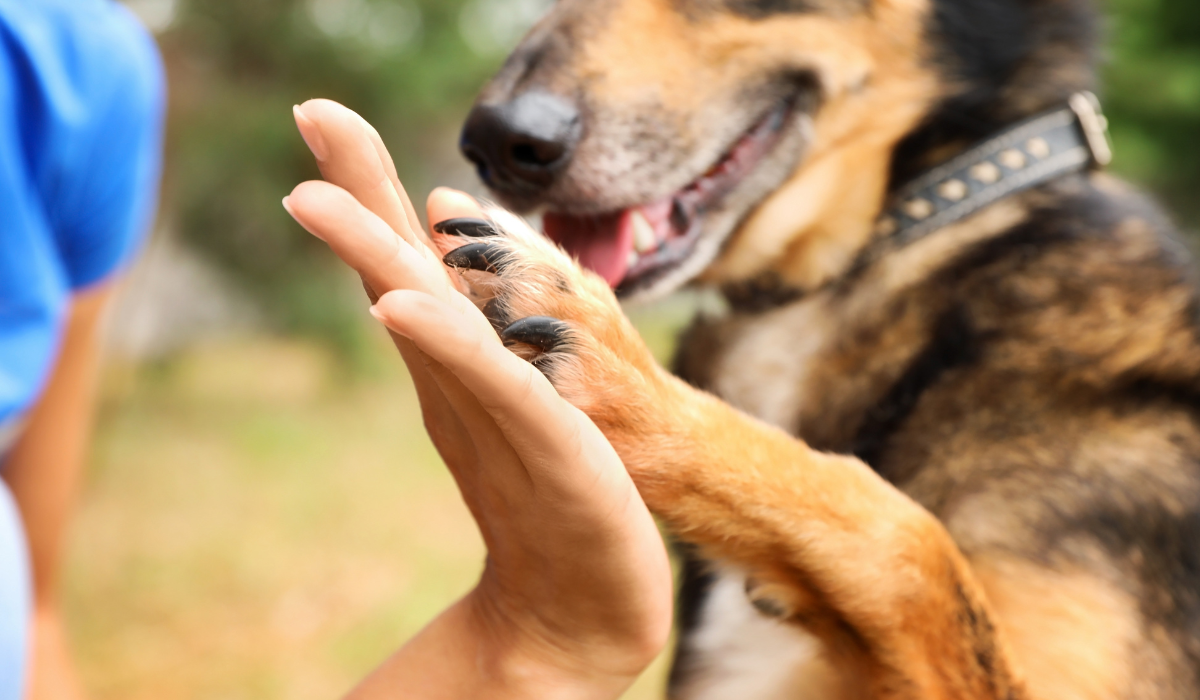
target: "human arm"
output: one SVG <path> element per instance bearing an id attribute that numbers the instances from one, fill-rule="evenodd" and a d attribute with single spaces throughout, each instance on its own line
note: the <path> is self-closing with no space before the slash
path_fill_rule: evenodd
<path id="1" fill-rule="evenodd" d="M 377 134 L 356 115 L 330 102 L 306 103 L 297 120 L 329 183 L 304 183 L 285 202 L 292 214 L 362 276 L 373 296 L 382 295 L 375 312 L 392 331 L 418 389 L 428 429 L 480 527 L 490 555 L 478 586 L 395 654 L 354 692 L 353 699 L 490 697 L 617 698 L 665 645 L 671 618 L 671 580 L 665 550 L 651 518 L 616 454 L 589 419 L 560 398 L 542 374 L 507 350 L 482 314 L 455 286 L 421 230 Z M 430 221 L 480 215 L 479 206 L 466 196 L 441 189 L 430 198 Z"/>
<path id="2" fill-rule="evenodd" d="M 60 351 L 48 384 L 31 414 L 26 428 L 6 462 L 3 476 L 18 503 L 27 537 L 33 578 L 32 668 L 28 698 L 32 700 L 75 700 L 83 697 L 72 664 L 60 605 L 59 582 L 67 531 L 77 495 L 92 427 L 97 380 L 101 322 L 105 308 L 113 295 L 114 282 L 107 282 L 73 295 Z"/>

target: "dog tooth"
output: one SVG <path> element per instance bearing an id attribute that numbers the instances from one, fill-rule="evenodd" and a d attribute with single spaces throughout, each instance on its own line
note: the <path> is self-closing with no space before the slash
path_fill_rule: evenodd
<path id="1" fill-rule="evenodd" d="M 645 216 L 639 211 L 632 212 L 632 222 L 634 237 L 635 248 L 638 253 L 647 253 L 656 250 L 658 246 L 658 241 L 654 229 Z"/>
<path id="2" fill-rule="evenodd" d="M 639 254 L 635 251 L 630 251 L 627 261 L 627 267 L 631 269 L 635 267 L 639 263 L 640 259 Z"/>

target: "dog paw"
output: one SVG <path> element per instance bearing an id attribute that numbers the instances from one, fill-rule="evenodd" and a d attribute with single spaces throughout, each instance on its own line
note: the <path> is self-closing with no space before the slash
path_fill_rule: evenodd
<path id="1" fill-rule="evenodd" d="M 452 219 L 435 225 L 445 252 L 444 263 L 461 274 L 474 301 L 481 308 L 506 345 L 545 374 L 563 397 L 590 416 L 621 452 L 621 444 L 650 408 L 660 402 L 666 376 L 625 316 L 608 284 L 602 278 L 580 267 L 572 258 L 518 217 L 501 209 L 488 209 L 488 219 Z"/>

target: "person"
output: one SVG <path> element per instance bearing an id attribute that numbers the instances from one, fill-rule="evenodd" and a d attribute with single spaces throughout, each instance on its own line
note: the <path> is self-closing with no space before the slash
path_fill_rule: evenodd
<path id="1" fill-rule="evenodd" d="M 101 319 L 119 279 L 150 225 L 157 199 L 165 80 L 155 42 L 124 7 L 109 0 L 0 0 L 0 476 L 0 700 L 70 700 L 81 696 L 67 655 L 57 593 L 63 537 L 84 459 L 92 410 Z"/>
<path id="2" fill-rule="evenodd" d="M 457 291 L 425 236 L 378 136 L 356 115 L 333 103 L 314 102 L 296 110 L 297 122 L 330 182 L 301 184 L 285 203 L 301 224 L 322 238 L 380 294 L 373 311 L 392 331 L 417 385 L 428 427 L 482 531 L 490 555 L 478 585 L 401 648 L 352 692 L 350 698 L 616 698 L 625 690 L 665 644 L 671 624 L 671 575 L 661 537 L 616 454 L 589 419 L 561 399 L 539 373 L 505 349 L 481 314 Z M 73 700 L 83 697 L 70 663 L 56 594 L 63 535 L 86 452 L 96 376 L 100 319 L 150 222 L 158 183 L 164 87 L 161 65 L 152 41 L 125 10 L 108 0 L 0 0 L 0 377 L 0 700 Z M 463 194 L 440 189 L 430 198 L 430 220 L 480 214 L 478 205 Z"/>
<path id="3" fill-rule="evenodd" d="M 295 118 L 327 181 L 302 183 L 283 202 L 294 218 L 360 274 L 376 302 L 371 311 L 391 332 L 416 385 L 427 427 L 478 524 L 489 553 L 478 585 L 399 650 L 349 696 L 354 700 L 402 697 L 415 699 L 486 698 L 610 699 L 619 697 L 659 653 L 669 636 L 672 613 L 672 579 L 666 551 L 655 524 L 613 448 L 584 414 L 566 402 L 535 368 L 506 349 L 483 314 L 455 286 L 420 223 L 378 134 L 361 117 L 335 103 L 317 100 L 296 108 Z M 429 197 L 428 221 L 481 216 L 481 206 L 463 193 L 439 188 Z"/>

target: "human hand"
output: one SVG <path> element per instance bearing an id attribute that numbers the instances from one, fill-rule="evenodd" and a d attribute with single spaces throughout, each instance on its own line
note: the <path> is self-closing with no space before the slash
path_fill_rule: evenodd
<path id="1" fill-rule="evenodd" d="M 377 302 L 372 311 L 392 332 L 416 383 L 427 427 L 478 524 L 490 554 L 478 587 L 434 624 L 435 632 L 413 640 L 469 640 L 473 655 L 451 693 L 435 682 L 428 697 L 455 697 L 486 689 L 487 697 L 617 697 L 659 652 L 669 634 L 672 592 L 669 566 L 660 535 L 619 458 L 592 421 L 559 396 L 542 374 L 504 347 L 493 328 L 440 263 L 449 243 L 439 236 L 438 247 L 425 235 L 378 135 L 359 116 L 335 103 L 313 100 L 297 110 L 297 121 L 328 182 L 302 183 L 284 203 L 295 218 L 361 275 Z M 462 193 L 438 189 L 429 199 L 429 221 L 482 216 L 480 205 Z M 428 670 L 404 661 L 432 657 L 401 653 L 395 665 L 364 686 L 364 696 L 394 680 L 412 688 L 413 675 Z"/>

